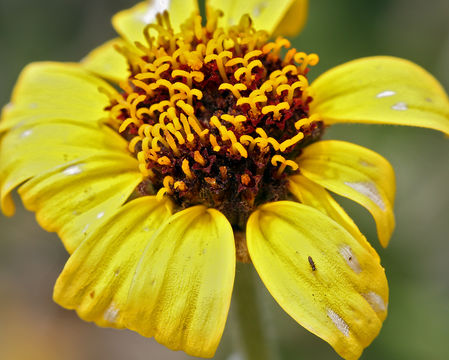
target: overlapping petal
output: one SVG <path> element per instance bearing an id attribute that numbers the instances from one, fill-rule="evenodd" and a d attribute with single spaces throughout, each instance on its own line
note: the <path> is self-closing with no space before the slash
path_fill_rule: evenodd
<path id="1" fill-rule="evenodd" d="M 224 328 L 230 303 L 235 271 L 235 248 L 232 228 L 225 216 L 213 209 L 207 209 L 203 206 L 195 206 L 179 212 L 166 220 L 152 238 L 139 262 L 129 295 L 124 322 L 127 327 L 145 336 L 154 336 L 157 341 L 174 350 L 181 349 L 192 356 L 213 357 Z"/>
<path id="2" fill-rule="evenodd" d="M 122 47 L 127 46 L 125 41 L 119 38 L 117 38 L 109 41 L 94 49 L 81 61 L 81 65 L 86 69 L 101 77 L 116 83 L 119 83 L 127 79 L 129 75 L 129 66 L 126 57 L 117 50 L 117 47 Z"/>
<path id="3" fill-rule="evenodd" d="M 384 271 L 372 249 L 362 245 L 337 223 L 317 210 L 305 205 L 287 201 L 265 204 L 250 216 L 247 227 L 247 237 L 249 253 L 256 269 L 265 285 L 276 300 L 290 316 L 307 329 L 332 345 L 339 355 L 346 359 L 358 359 L 364 348 L 368 346 L 377 335 L 386 316 L 388 297 L 388 287 Z"/>
<path id="4" fill-rule="evenodd" d="M 279 23 L 273 32 L 273 36 L 294 36 L 300 33 L 305 25 L 307 20 L 308 12 L 309 0 L 295 0 L 283 18 Z"/>
<path id="5" fill-rule="evenodd" d="M 153 197 L 143 197 L 134 200 L 124 206 L 114 215 L 107 220 L 80 245 L 70 258 L 56 284 L 54 295 L 55 301 L 68 309 L 76 309 L 80 317 L 88 321 L 94 321 L 101 326 L 126 327 L 139 332 L 145 336 L 154 336 L 156 340 L 172 349 L 181 349 L 192 355 L 207 357 L 213 356 L 223 331 L 229 307 L 235 271 L 235 251 L 232 229 L 224 216 L 216 210 L 209 210 L 201 206 L 192 207 L 169 217 L 170 213 L 168 203 L 158 201 Z"/>
<path id="6" fill-rule="evenodd" d="M 335 200 L 326 189 L 303 176 L 304 175 L 295 175 L 288 178 L 289 182 L 289 190 L 299 201 L 305 205 L 310 206 L 320 211 L 334 220 L 344 227 L 355 239 L 360 239 L 360 243 L 364 246 L 370 246 L 365 237 L 361 233 L 357 226 L 346 212 Z"/>
<path id="7" fill-rule="evenodd" d="M 102 155 L 112 158 L 127 154 L 127 142 L 113 130 L 104 125 L 99 124 L 95 127 L 61 120 L 59 122 L 37 123 L 17 127 L 4 134 L 0 146 L 0 186 L 2 210 L 7 215 L 12 215 L 14 211 L 14 205 L 11 199 L 10 192 L 21 183 L 37 175 L 42 174 L 55 168 L 78 161 L 82 161 L 94 155 Z M 133 160 L 129 155 L 129 161 Z"/>
<path id="8" fill-rule="evenodd" d="M 13 91 L 11 102 L 3 108 L 0 126 L 0 132 L 4 131 L 16 126 L 26 124 L 67 120 L 95 126 L 99 119 L 105 118 L 109 115 L 105 109 L 110 103 L 109 97 L 98 89 L 112 94 L 116 91 L 106 82 L 85 70 L 78 64 L 45 62 L 41 63 L 33 63 L 27 66 L 22 72 Z"/>
<path id="9" fill-rule="evenodd" d="M 236 25 L 242 16 L 246 14 L 250 15 L 257 30 L 264 30 L 271 34 L 294 35 L 298 33 L 302 28 L 306 20 L 307 14 L 308 0 L 288 0 L 277 2 L 273 1 L 251 0 L 244 1 L 234 0 L 207 0 L 208 11 L 216 9 L 222 10 L 224 15 L 221 21 L 223 26 Z"/>
<path id="10" fill-rule="evenodd" d="M 314 99 L 311 105 L 311 113 L 318 113 L 327 124 L 346 122 L 351 123 L 372 123 L 417 126 L 439 130 L 449 135 L 449 100 L 443 88 L 435 78 L 421 67 L 407 60 L 384 56 L 359 59 L 346 63 L 329 70 L 316 79 L 311 85 L 312 93 Z"/>
<path id="11" fill-rule="evenodd" d="M 175 31 L 179 31 L 182 23 L 193 14 L 198 12 L 198 7 L 197 0 L 149 0 L 140 3 L 129 9 L 120 12 L 114 15 L 112 19 L 112 23 L 116 31 L 126 40 L 132 45 L 136 40 L 144 44 L 146 43 L 143 31 L 146 25 L 156 23 L 156 15 L 165 11 L 169 12 L 171 25 Z"/>
<path id="12" fill-rule="evenodd" d="M 107 154 L 101 153 L 81 160 L 62 165 L 51 171 L 38 175 L 20 187 L 19 193 L 25 206 L 28 210 L 36 212 L 36 218 L 44 230 L 58 232 L 68 252 L 72 253 L 87 235 L 91 233 L 102 224 L 105 220 L 115 213 L 128 198 L 142 180 L 142 176 L 138 168 L 137 160 L 125 154 L 111 153 Z"/>
<path id="13" fill-rule="evenodd" d="M 71 309 L 76 309 L 81 318 L 88 321 L 93 321 L 102 326 L 124 327 L 121 320 L 136 267 L 139 260 L 152 235 L 171 214 L 170 202 L 162 201 L 157 201 L 155 197 L 143 197 L 133 200 L 125 205 L 93 232 L 87 238 L 70 257 L 55 285 L 54 294 L 55 301 L 64 307 Z"/>
<path id="14" fill-rule="evenodd" d="M 332 140 L 320 141 L 306 147 L 298 160 L 302 175 L 316 183 L 340 195 L 354 200 L 369 210 L 375 219 L 379 240 L 383 247 L 387 246 L 395 224 L 393 209 L 395 190 L 395 181 L 394 172 L 388 161 L 377 153 L 360 146 L 347 142 Z"/>

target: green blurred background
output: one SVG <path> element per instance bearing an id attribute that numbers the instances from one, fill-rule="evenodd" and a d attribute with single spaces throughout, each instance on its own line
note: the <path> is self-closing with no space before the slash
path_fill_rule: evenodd
<path id="1" fill-rule="evenodd" d="M 397 227 L 389 247 L 381 250 L 376 239 L 374 222 L 364 209 L 347 201 L 341 201 L 380 254 L 389 279 L 390 289 L 389 315 L 379 336 L 363 354 L 361 359 L 430 359 L 440 360 L 449 359 L 449 191 L 449 141 L 441 134 L 431 130 L 385 126 L 338 125 L 328 130 L 326 137 L 347 140 L 371 148 L 389 159 L 396 170 L 398 187 L 396 207 Z M 10 219 L 0 215 L 0 360 L 43 359 L 112 359 L 187 359 L 183 353 L 169 351 L 154 341 L 130 332 L 99 328 L 79 320 L 74 312 L 64 310 L 52 302 L 52 287 L 68 256 L 56 236 L 45 232 L 38 227 L 32 214 L 23 210 L 18 199 L 18 213 Z M 320 54 L 321 62 L 312 72 L 312 77 L 335 65 L 359 57 L 374 55 L 393 55 L 407 58 L 427 68 L 449 90 L 449 0 L 311 0 L 309 20 L 303 33 L 292 41 L 297 49 Z M 40 60 L 77 61 L 93 48 L 115 35 L 108 19 L 117 11 L 134 5 L 132 0 L 0 0 L 0 104 L 6 104 L 18 74 L 27 63 Z M 328 345 L 301 328 L 280 309 L 258 281 L 257 292 L 261 313 L 261 321 L 278 355 L 272 359 L 335 359 L 339 358 Z M 236 306 L 231 306 L 231 313 L 217 357 L 235 360 L 245 360 L 241 355 L 226 356 L 230 347 L 239 348 L 239 330 L 235 323 Z M 237 274 L 257 278 L 251 268 L 239 266 Z"/>

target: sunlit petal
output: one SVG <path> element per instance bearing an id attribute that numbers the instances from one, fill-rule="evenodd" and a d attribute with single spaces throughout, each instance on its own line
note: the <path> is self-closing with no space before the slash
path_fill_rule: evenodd
<path id="1" fill-rule="evenodd" d="M 174 350 L 181 349 L 192 356 L 213 357 L 223 331 L 230 303 L 235 271 L 235 248 L 232 228 L 225 216 L 213 209 L 208 210 L 202 206 L 196 206 L 182 211 L 169 218 L 154 235 L 140 260 L 131 288 L 124 321 L 127 327 L 145 336 L 154 336 L 157 341 Z"/>
<path id="2" fill-rule="evenodd" d="M 109 97 L 98 88 L 112 94 L 116 91 L 107 83 L 84 69 L 78 64 L 44 62 L 30 64 L 23 70 L 14 89 L 10 103 L 3 108 L 0 125 L 0 132 L 7 130 L 17 125 L 64 120 L 96 125 L 99 119 L 109 117 L 105 109 L 110 103 Z"/>
<path id="3" fill-rule="evenodd" d="M 118 83 L 127 79 L 130 74 L 128 69 L 129 67 L 126 57 L 119 52 L 116 47 L 121 47 L 126 46 L 124 41 L 118 38 L 117 39 L 113 39 L 92 50 L 81 62 L 82 66 L 86 69 L 108 80 Z"/>
<path id="4" fill-rule="evenodd" d="M 307 20 L 308 13 L 309 0 L 295 0 L 288 11 L 284 17 L 279 23 L 277 27 L 274 31 L 273 36 L 294 36 L 300 33 L 305 25 Z"/>
<path id="5" fill-rule="evenodd" d="M 153 197 L 143 197 L 129 202 L 121 208 L 91 234 L 87 238 L 70 257 L 56 283 L 54 291 L 54 300 L 61 305 L 69 309 L 75 309 L 81 318 L 88 321 L 93 321 L 102 326 L 124 327 L 120 321 L 137 264 L 152 235 L 159 227 L 162 222 L 170 216 L 170 204 L 164 201 L 158 201 Z"/>
<path id="6" fill-rule="evenodd" d="M 68 309 L 76 309 L 80 317 L 103 326 L 127 327 L 147 336 L 153 336 L 160 342 L 173 349 L 181 349 L 192 355 L 209 357 L 214 354 L 224 328 L 231 297 L 235 268 L 235 253 L 232 229 L 224 216 L 217 211 L 198 206 L 180 212 L 170 218 L 166 203 L 157 201 L 154 197 L 143 197 L 128 203 L 87 238 L 71 256 L 55 286 L 54 300 Z"/>
<path id="7" fill-rule="evenodd" d="M 121 36 L 132 44 L 136 41 L 146 44 L 143 31 L 146 25 L 156 23 L 156 15 L 168 10 L 170 17 L 170 22 L 175 31 L 179 31 L 181 24 L 194 13 L 198 13 L 198 7 L 197 0 L 148 0 L 140 3 L 129 9 L 121 11 L 113 17 L 112 22 L 115 29 Z"/>
<path id="8" fill-rule="evenodd" d="M 377 153 L 357 145 L 341 141 L 330 140 L 317 142 L 305 148 L 298 161 L 301 172 L 305 177 L 338 194 L 352 199 L 368 209 L 373 216 L 376 222 L 379 240 L 383 246 L 387 246 L 395 225 L 393 209 L 395 190 L 395 181 L 394 172 L 388 161 Z"/>
<path id="9" fill-rule="evenodd" d="M 308 1 L 304 0 L 289 0 L 277 2 L 273 1 L 253 0 L 242 1 L 234 0 L 207 0 L 208 11 L 219 9 L 223 11 L 223 15 L 222 22 L 223 26 L 236 25 L 242 16 L 246 14 L 250 15 L 257 30 L 265 30 L 271 34 L 282 35 L 294 35 L 301 30 L 305 22 L 307 15 L 307 9 Z"/>
<path id="10" fill-rule="evenodd" d="M 290 177 L 289 178 L 289 190 L 301 203 L 315 208 L 342 225 L 354 238 L 362 240 L 360 244 L 370 246 L 367 242 L 365 237 L 361 233 L 357 226 L 346 212 L 335 200 L 326 189 L 310 180 L 302 175 L 295 175 Z"/>
<path id="11" fill-rule="evenodd" d="M 404 125 L 424 127 L 439 130 L 449 135 L 449 100 L 444 90 L 440 84 L 431 74 L 412 62 L 402 59 L 384 56 L 358 59 L 333 68 L 322 75 L 311 84 L 312 94 L 315 98 L 311 104 L 311 113 L 317 113 L 328 124 L 345 122 L 356 123 L 370 123 Z"/>
<path id="12" fill-rule="evenodd" d="M 59 123 L 40 123 L 28 126 L 20 126 L 10 131 L 3 136 L 0 146 L 0 188 L 3 213 L 11 216 L 14 212 L 14 206 L 9 193 L 21 183 L 35 176 L 72 162 L 81 161 L 95 155 L 103 154 L 111 157 L 124 155 L 128 153 L 126 140 L 105 125 L 89 126 L 73 123 L 60 121 Z"/>
<path id="13" fill-rule="evenodd" d="M 290 316 L 307 329 L 332 345 L 339 355 L 346 359 L 358 359 L 364 348 L 368 346 L 377 335 L 386 316 L 388 297 L 388 287 L 384 271 L 376 256 L 348 233 L 343 227 L 319 211 L 308 206 L 293 202 L 283 201 L 264 205 L 251 215 L 247 227 L 248 250 L 255 267 L 265 285 L 276 300 Z"/>
<path id="14" fill-rule="evenodd" d="M 130 156 L 112 153 L 88 157 L 83 161 L 72 162 L 35 177 L 20 187 L 19 192 L 25 206 L 28 210 L 36 212 L 37 221 L 45 230 L 58 232 L 67 250 L 72 253 L 85 237 L 92 232 L 114 213 L 128 198 L 142 179 L 136 160 Z"/>

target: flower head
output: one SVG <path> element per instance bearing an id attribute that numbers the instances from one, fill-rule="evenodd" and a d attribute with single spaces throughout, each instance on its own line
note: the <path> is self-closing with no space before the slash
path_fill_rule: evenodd
<path id="1" fill-rule="evenodd" d="M 155 194 L 160 199 L 167 194 L 181 209 L 200 204 L 221 211 L 237 231 L 244 231 L 249 216 L 259 204 L 287 198 L 286 174 L 297 170 L 298 166 L 294 159 L 305 145 L 321 138 L 323 124 L 317 117 L 308 117 L 310 97 L 307 92 L 308 84 L 307 78 L 308 66 L 318 63 L 318 55 L 309 55 L 290 49 L 284 60 L 279 54 L 283 47 L 290 48 L 290 42 L 283 37 L 269 43 L 269 34 L 262 30 L 256 31 L 249 16 L 242 16 L 238 24 L 224 28 L 218 26 L 221 11 L 211 12 L 205 27 L 201 26 L 201 18 L 197 13 L 180 25 L 182 31 L 175 33 L 167 12 L 157 15 L 157 24 L 150 24 L 144 28 L 145 44 L 136 41 L 136 50 L 125 46 L 117 48 L 127 59 L 130 66 L 130 76 L 122 85 L 122 93 L 110 95 L 111 123 L 129 143 L 129 151 L 135 154 L 144 180 L 138 188 L 141 195 Z"/>
<path id="2" fill-rule="evenodd" d="M 309 84 L 308 73 L 319 57 L 296 50 L 285 37 L 270 38 L 273 34 L 298 32 L 303 23 L 306 1 L 286 1 L 281 4 L 269 1 L 208 1 L 208 20 L 203 24 L 195 1 L 172 1 L 140 4 L 113 17 L 113 23 L 122 38 L 112 40 L 89 54 L 80 64 L 40 63 L 28 65 L 19 79 L 10 104 L 4 107 L 1 120 L 0 183 L 2 212 L 11 216 L 15 209 L 9 193 L 17 187 L 26 207 L 35 212 L 41 227 L 58 233 L 71 256 L 55 286 L 54 299 L 66 308 L 75 309 L 81 318 L 105 326 L 132 329 L 173 349 L 181 349 L 194 356 L 213 357 L 224 328 L 232 292 L 236 261 L 252 262 L 272 296 L 297 322 L 332 345 L 342 357 L 355 360 L 377 335 L 387 314 L 388 284 L 378 256 L 354 223 L 327 190 L 357 201 L 371 212 L 376 222 L 380 243 L 386 247 L 394 227 L 393 209 L 395 186 L 394 173 L 386 159 L 367 149 L 344 141 L 321 140 L 325 127 L 340 122 L 385 123 L 429 127 L 449 134 L 449 101 L 442 87 L 428 72 L 405 60 L 389 57 L 375 57 L 356 60 L 330 70 Z"/>

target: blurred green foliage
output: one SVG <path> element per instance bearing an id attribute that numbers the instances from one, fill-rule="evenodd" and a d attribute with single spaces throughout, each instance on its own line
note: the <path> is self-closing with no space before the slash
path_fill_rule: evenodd
<path id="1" fill-rule="evenodd" d="M 387 126 L 339 125 L 328 130 L 326 137 L 351 141 L 375 150 L 390 160 L 396 170 L 398 187 L 396 207 L 397 229 L 388 248 L 382 250 L 378 245 L 373 221 L 365 210 L 347 201 L 342 202 L 380 254 L 390 282 L 389 315 L 379 336 L 363 354 L 362 359 L 438 359 L 449 359 L 448 335 L 449 331 L 449 271 L 447 258 L 449 254 L 449 141 L 436 131 Z M 0 357 L 6 360 L 39 359 L 184 359 L 186 355 L 172 352 L 131 332 L 97 328 L 78 319 L 75 313 L 63 310 L 51 302 L 52 285 L 67 258 L 65 251 L 55 235 L 46 233 L 37 226 L 33 215 L 19 206 L 18 213 L 11 219 L 0 216 Z M 311 73 L 312 78 L 331 67 L 354 58 L 373 55 L 393 55 L 407 58 L 427 68 L 449 89 L 449 9 L 447 0 L 359 0 L 311 0 L 309 20 L 304 32 L 292 41 L 295 47 L 304 51 L 319 53 L 321 62 Z M 42 60 L 77 61 L 91 49 L 115 35 L 109 20 L 116 11 L 134 5 L 132 0 L 40 0 L 0 0 L 0 104 L 7 103 L 15 81 L 21 69 L 29 62 Z M 309 359 L 334 359 L 339 358 L 329 346 L 300 327 L 286 315 L 258 281 L 258 291 L 262 304 L 262 321 L 278 350 L 280 360 Z M 219 354 L 235 340 L 236 334 L 231 315 Z"/>

